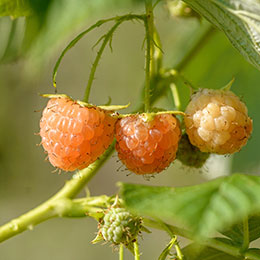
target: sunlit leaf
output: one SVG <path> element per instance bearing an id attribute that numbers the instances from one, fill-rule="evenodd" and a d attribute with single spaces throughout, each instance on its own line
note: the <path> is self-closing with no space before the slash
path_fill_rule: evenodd
<path id="1" fill-rule="evenodd" d="M 140 214 L 161 219 L 169 223 L 180 224 L 191 230 L 194 237 L 208 236 L 217 230 L 222 230 L 235 223 L 241 221 L 246 216 L 260 211 L 260 177 L 238 174 L 217 179 L 203 184 L 187 187 L 178 188 L 162 187 L 153 187 L 141 185 L 129 184 L 121 184 L 121 192 L 122 196 L 128 209 Z"/>
<path id="2" fill-rule="evenodd" d="M 235 48 L 253 65 L 260 70 L 260 4 L 259 0 L 183 0 L 187 3 L 195 10 L 220 29 L 225 33 Z"/>

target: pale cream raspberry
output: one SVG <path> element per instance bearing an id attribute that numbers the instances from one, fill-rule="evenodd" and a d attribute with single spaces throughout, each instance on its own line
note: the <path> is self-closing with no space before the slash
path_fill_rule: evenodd
<path id="1" fill-rule="evenodd" d="M 252 131 L 252 121 L 248 116 L 247 107 L 234 93 L 230 91 L 207 89 L 202 89 L 193 95 L 190 102 L 187 107 L 185 113 L 186 113 L 185 120 L 186 131 L 192 144 L 196 146 L 203 152 L 208 152 L 222 154 L 231 154 L 240 150 L 246 143 Z"/>

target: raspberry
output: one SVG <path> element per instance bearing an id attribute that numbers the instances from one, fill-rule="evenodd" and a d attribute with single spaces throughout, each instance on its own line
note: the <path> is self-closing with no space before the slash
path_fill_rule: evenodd
<path id="1" fill-rule="evenodd" d="M 158 173 L 165 169 L 175 158 L 181 133 L 178 119 L 170 114 L 165 113 L 156 115 L 152 120 L 147 120 L 147 114 L 137 115 L 132 115 L 119 120 L 116 125 L 116 137 L 117 141 L 116 148 L 118 152 L 118 156 L 128 169 L 138 174 L 147 174 Z"/>
<path id="2" fill-rule="evenodd" d="M 81 106 L 76 102 L 68 98 L 62 97 L 50 99 L 46 107 L 43 112 L 40 122 L 40 135 L 42 139 L 42 146 L 48 154 L 49 162 L 55 167 L 57 167 L 66 171 L 72 171 L 76 169 L 83 169 L 93 162 L 108 148 L 112 141 L 114 136 L 114 126 L 116 120 L 109 115 L 109 113 L 97 107 L 87 107 Z"/>
<path id="3" fill-rule="evenodd" d="M 105 214 L 99 225 L 99 233 L 105 241 L 114 243 L 115 245 L 122 243 L 127 245 L 136 239 L 140 231 L 142 222 L 141 218 L 133 215 L 129 212 L 122 208 L 115 208 L 111 207 Z"/>
<path id="4" fill-rule="evenodd" d="M 191 100 L 186 109 L 185 123 L 188 136 L 191 143 L 196 146 L 203 152 L 208 152 L 220 154 L 231 154 L 240 150 L 246 143 L 252 131 L 252 121 L 248 116 L 246 105 L 231 91 L 206 89 L 202 89 L 192 96 Z"/>
<path id="5" fill-rule="evenodd" d="M 195 168 L 201 168 L 209 157 L 209 153 L 206 153 L 202 152 L 196 147 L 191 144 L 187 135 L 188 134 L 184 134 L 181 139 L 179 143 L 179 147 L 178 149 L 176 158 L 181 161 L 184 165 Z"/>

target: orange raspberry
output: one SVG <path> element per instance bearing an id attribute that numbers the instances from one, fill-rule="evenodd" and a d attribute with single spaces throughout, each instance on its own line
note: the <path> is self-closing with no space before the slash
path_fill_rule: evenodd
<path id="1" fill-rule="evenodd" d="M 108 148 L 112 141 L 114 136 L 114 131 L 115 119 L 109 115 L 109 113 L 97 107 L 85 107 L 68 98 L 59 97 L 50 99 L 46 107 L 43 112 L 40 122 L 40 135 L 42 139 L 42 146 L 48 154 L 49 162 L 55 167 L 57 167 L 66 171 L 73 171 L 77 169 L 83 169 L 93 162 Z"/>
<path id="2" fill-rule="evenodd" d="M 130 170 L 138 174 L 147 174 L 158 173 L 165 169 L 175 158 L 181 133 L 178 119 L 172 115 L 166 113 L 164 114 L 156 115 L 151 121 L 147 119 L 146 114 L 138 115 L 132 115 L 119 120 L 116 125 L 116 137 L 117 141 L 116 148 L 119 158 L 126 166 Z"/>
<path id="3" fill-rule="evenodd" d="M 234 93 L 230 91 L 207 89 L 202 89 L 192 96 L 191 100 L 186 109 L 185 123 L 188 136 L 191 143 L 196 146 L 203 152 L 208 152 L 222 154 L 231 154 L 240 150 L 246 143 L 252 132 L 252 121 L 248 116 L 247 107 Z"/>

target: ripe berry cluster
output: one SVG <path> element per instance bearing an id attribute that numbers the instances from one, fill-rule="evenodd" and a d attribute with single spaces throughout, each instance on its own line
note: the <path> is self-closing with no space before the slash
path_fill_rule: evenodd
<path id="1" fill-rule="evenodd" d="M 40 122 L 40 134 L 42 138 L 42 144 L 52 165 L 66 171 L 72 171 L 76 169 L 83 169 L 96 160 L 109 146 L 116 136 L 116 148 L 119 158 L 126 166 L 130 170 L 137 174 L 149 174 L 158 173 L 165 169 L 177 157 L 183 164 L 198 168 L 202 166 L 208 157 L 208 153 L 229 154 L 239 151 L 246 143 L 252 132 L 252 121 L 248 116 L 246 105 L 231 91 L 203 89 L 194 94 L 186 109 L 184 121 L 186 132 L 181 139 L 181 130 L 179 120 L 171 113 L 148 114 L 148 113 L 124 116 L 119 119 L 116 115 L 109 111 L 93 106 L 85 106 L 65 96 L 59 96 L 51 98 L 43 112 Z"/>

